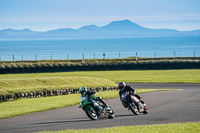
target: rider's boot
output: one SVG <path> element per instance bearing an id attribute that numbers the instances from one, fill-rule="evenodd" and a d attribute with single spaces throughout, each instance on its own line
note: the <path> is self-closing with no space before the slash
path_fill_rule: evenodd
<path id="1" fill-rule="evenodd" d="M 110 108 L 108 104 L 105 105 L 106 110 L 110 110 Z"/>
<path id="2" fill-rule="evenodd" d="M 140 100 L 143 105 L 145 111 L 147 111 L 148 110 L 146 105 L 142 99 L 140 99 Z"/>
<path id="3" fill-rule="evenodd" d="M 141 102 L 144 108 L 144 110 L 148 111 L 146 110 L 148 110 L 146 105 L 142 99 L 140 97 L 140 102 Z M 139 111 L 140 111 L 139 103 L 140 105 L 139 101 L 136 105 Z"/>
<path id="4" fill-rule="evenodd" d="M 141 102 L 144 107 L 145 109 L 146 107 L 146 105 L 142 99 L 140 99 Z"/>
<path id="5" fill-rule="evenodd" d="M 106 112 L 107 111 L 111 111 L 111 110 L 108 104 L 102 99 L 99 100 L 105 105 Z"/>
<path id="6" fill-rule="evenodd" d="M 138 94 L 134 94 L 134 96 L 135 96 L 140 100 L 143 105 L 145 104 L 140 95 Z"/>
<path id="7" fill-rule="evenodd" d="M 105 107 L 106 111 L 109 111 L 107 112 L 112 113 L 112 111 L 108 104 L 107 103 Z"/>
<path id="8" fill-rule="evenodd" d="M 142 104 L 145 104 L 143 100 L 141 98 L 140 100 Z"/>

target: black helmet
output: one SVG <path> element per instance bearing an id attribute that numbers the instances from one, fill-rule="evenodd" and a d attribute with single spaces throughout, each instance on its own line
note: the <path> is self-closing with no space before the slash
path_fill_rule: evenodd
<path id="1" fill-rule="evenodd" d="M 118 85 L 119 89 L 122 89 L 126 86 L 125 82 L 120 82 Z"/>
<path id="2" fill-rule="evenodd" d="M 87 90 L 88 89 L 84 86 L 80 88 L 79 89 L 79 93 L 84 94 Z"/>

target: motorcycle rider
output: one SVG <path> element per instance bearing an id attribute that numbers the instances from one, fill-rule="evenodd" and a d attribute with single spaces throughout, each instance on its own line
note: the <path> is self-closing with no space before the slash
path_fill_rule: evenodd
<path id="1" fill-rule="evenodd" d="M 109 112 L 110 108 L 109 105 L 101 98 L 100 97 L 96 97 L 95 99 L 96 100 L 90 99 L 94 107 L 96 107 L 99 111 L 98 112 L 98 116 L 100 116 L 101 118 L 102 112 L 103 110 L 101 106 L 98 106 L 100 105 L 94 100 L 100 101 L 102 103 L 103 103 L 106 108 L 106 110 L 108 110 Z M 92 95 L 96 95 L 97 93 L 91 90 L 88 90 L 87 92 L 87 88 L 84 86 L 79 89 L 79 93 L 81 93 L 81 100 L 80 105 L 82 105 L 82 102 L 86 99 Z"/>
<path id="2" fill-rule="evenodd" d="M 125 84 L 125 82 L 120 82 L 118 85 L 119 89 L 120 89 L 119 93 L 120 99 L 121 100 L 121 97 L 123 93 L 128 91 L 130 95 L 131 94 L 133 96 L 134 96 L 141 101 L 141 102 L 144 106 L 145 108 L 146 105 L 142 99 L 140 95 L 136 94 L 136 93 L 135 89 L 130 86 Z M 136 98 L 132 97 L 132 102 L 133 100 L 134 104 L 135 102 L 138 107 L 138 104 L 135 99 Z M 123 105 L 125 107 L 127 106 L 121 101 Z"/>

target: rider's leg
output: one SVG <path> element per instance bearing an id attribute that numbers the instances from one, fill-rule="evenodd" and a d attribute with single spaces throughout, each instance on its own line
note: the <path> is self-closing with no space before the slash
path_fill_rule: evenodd
<path id="1" fill-rule="evenodd" d="M 140 100 L 143 105 L 144 103 L 144 102 L 139 94 L 134 94 L 134 96 Z"/>
<path id="2" fill-rule="evenodd" d="M 100 116 L 103 110 L 101 106 L 98 105 L 100 104 L 97 104 L 95 100 L 92 100 L 93 106 L 97 108 L 98 108 L 98 115 Z"/>
<path id="3" fill-rule="evenodd" d="M 103 105 L 104 103 L 104 105 L 108 111 L 110 109 L 109 105 L 103 100 L 104 99 L 100 97 L 96 97 L 96 100 L 100 101 Z"/>
<path id="4" fill-rule="evenodd" d="M 100 103 L 101 101 L 104 105 L 107 111 L 111 111 L 111 110 L 108 104 L 102 99 L 100 99 Z"/>
<path id="5" fill-rule="evenodd" d="M 109 105 L 102 99 L 100 99 L 100 103 L 101 102 L 107 107 L 109 107 Z"/>
<path id="6" fill-rule="evenodd" d="M 140 104 L 139 101 L 135 95 L 132 97 L 132 100 L 135 104 L 136 102 L 136 105 L 139 111 L 140 111 L 139 104 Z M 144 107 L 144 110 L 147 110 L 146 104 L 143 102 L 143 104 L 140 96 L 140 100 Z M 135 96 L 135 97 L 134 98 L 134 96 Z"/>
<path id="7" fill-rule="evenodd" d="M 138 109 L 139 109 L 139 99 L 138 101 L 137 97 L 133 96 L 131 97 L 133 102 L 134 102 Z"/>
<path id="8" fill-rule="evenodd" d="M 102 107 L 100 106 L 99 105 L 95 100 L 92 100 L 92 102 L 94 106 L 95 107 L 101 110 L 102 110 Z"/>

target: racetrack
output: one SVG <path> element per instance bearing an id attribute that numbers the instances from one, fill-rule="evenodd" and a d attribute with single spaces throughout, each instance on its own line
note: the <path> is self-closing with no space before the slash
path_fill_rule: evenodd
<path id="1" fill-rule="evenodd" d="M 119 98 L 115 98 L 106 100 L 107 103 L 112 107 L 115 112 L 116 116 L 114 119 L 101 119 L 94 121 L 90 120 L 83 111 L 82 109 L 78 108 L 78 105 L 57 109 L 26 115 L 0 120 L 0 133 L 29 132 L 34 132 L 48 130 L 54 131 L 58 130 L 73 129 L 82 129 L 99 128 L 121 126 L 136 125 L 165 123 L 186 122 L 200 122 L 200 84 L 176 84 L 174 88 L 182 88 L 186 90 L 172 91 L 161 91 L 157 92 L 145 93 L 141 94 L 142 98 L 146 103 L 150 111 L 147 115 L 142 114 L 137 116 L 133 115 L 131 111 L 129 111 L 120 104 Z M 146 84 L 134 83 L 135 88 L 151 88 L 169 88 L 173 84 L 149 84 L 150 87 Z"/>

